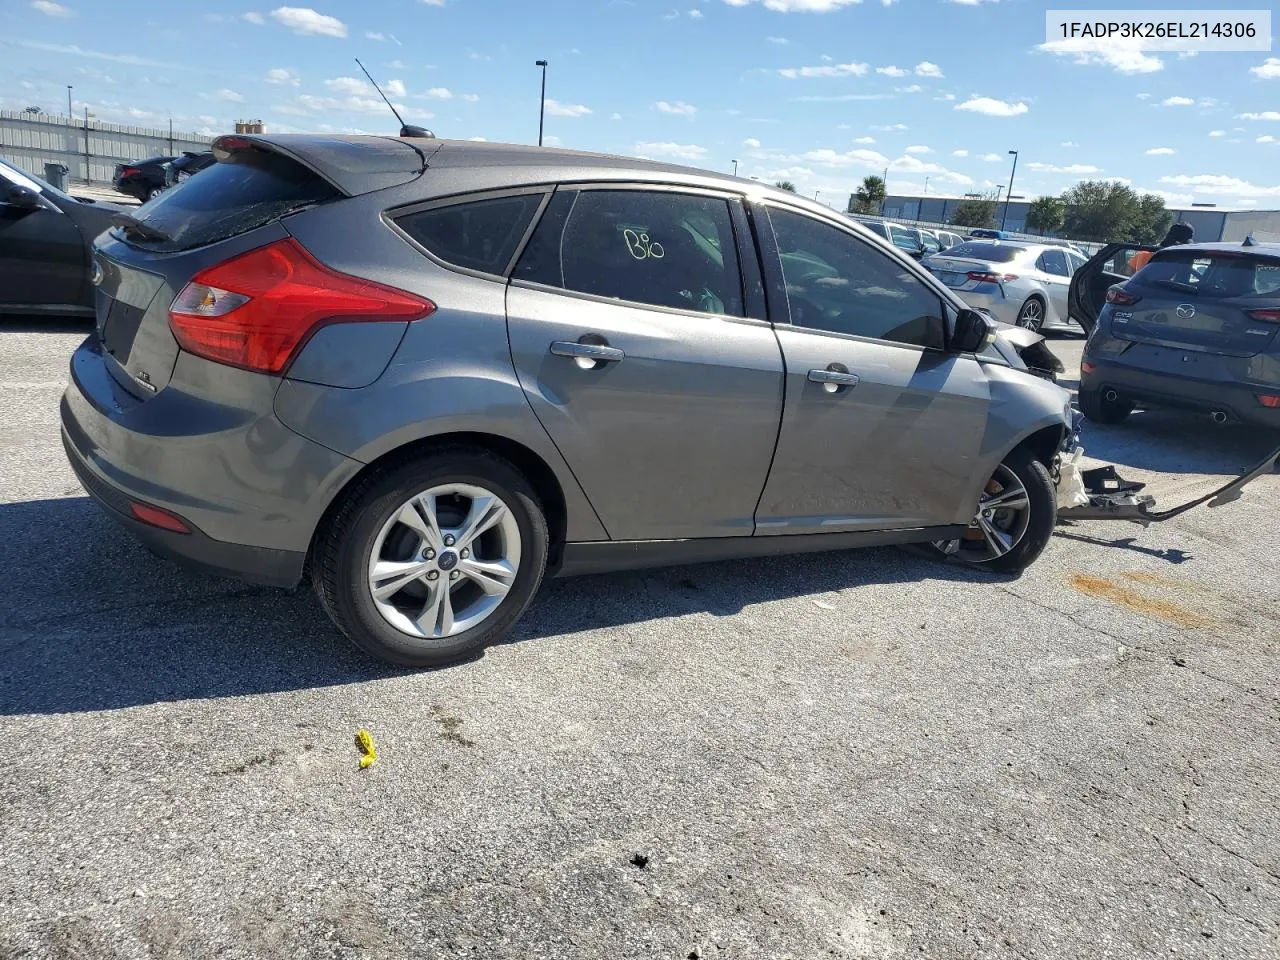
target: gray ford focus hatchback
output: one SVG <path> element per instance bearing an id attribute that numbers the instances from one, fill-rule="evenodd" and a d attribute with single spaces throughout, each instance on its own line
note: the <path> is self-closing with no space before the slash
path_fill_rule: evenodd
<path id="1" fill-rule="evenodd" d="M 912 262 L 832 210 L 756 183 L 645 161 L 523 146 L 382 137 L 227 136 L 214 143 L 217 161 L 96 243 L 96 329 L 74 354 L 61 410 L 65 450 L 86 491 L 153 550 L 209 571 L 287 588 L 309 580 L 334 623 L 363 650 L 398 664 L 429 667 L 472 655 L 504 637 L 548 576 L 867 545 L 922 543 L 943 556 L 1015 574 L 1040 555 L 1055 525 L 1057 457 L 1073 433 L 1069 394 L 1026 369 L 1013 342 Z"/>

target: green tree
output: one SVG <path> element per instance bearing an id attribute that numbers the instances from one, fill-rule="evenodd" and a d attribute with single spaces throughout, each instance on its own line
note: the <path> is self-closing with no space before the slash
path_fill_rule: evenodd
<path id="1" fill-rule="evenodd" d="M 881 211 L 886 195 L 886 186 L 883 177 L 873 175 L 865 177 L 858 189 L 850 198 L 847 212 L 862 214 L 875 214 Z"/>
<path id="2" fill-rule="evenodd" d="M 782 180 L 775 182 L 775 187 L 782 190 L 794 193 L 797 191 L 794 183 L 788 180 Z"/>
<path id="3" fill-rule="evenodd" d="M 1026 216 L 1026 225 L 1028 229 L 1044 234 L 1055 232 L 1063 227 L 1065 216 L 1065 205 L 1061 199 L 1049 196 L 1041 196 L 1031 203 Z"/>
<path id="4" fill-rule="evenodd" d="M 952 213 L 951 224 L 973 228 L 994 228 L 996 224 L 996 200 L 994 195 L 989 194 L 984 196 L 968 198 L 961 202 Z"/>
<path id="5" fill-rule="evenodd" d="M 1156 244 L 1164 237 L 1172 223 L 1174 217 L 1165 207 L 1163 199 L 1153 194 L 1146 194 L 1140 198 L 1133 226 L 1127 239 L 1146 244 Z"/>

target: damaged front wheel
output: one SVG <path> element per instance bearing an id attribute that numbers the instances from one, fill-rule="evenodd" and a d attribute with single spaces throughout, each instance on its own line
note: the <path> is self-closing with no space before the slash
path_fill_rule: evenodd
<path id="1" fill-rule="evenodd" d="M 933 542 L 932 547 L 943 555 L 998 572 L 1016 574 L 1025 569 L 1042 553 L 1052 534 L 1056 522 L 1057 508 L 1056 490 L 1045 465 L 1024 450 L 1016 450 L 998 466 L 985 487 L 972 522 L 960 539 Z"/>

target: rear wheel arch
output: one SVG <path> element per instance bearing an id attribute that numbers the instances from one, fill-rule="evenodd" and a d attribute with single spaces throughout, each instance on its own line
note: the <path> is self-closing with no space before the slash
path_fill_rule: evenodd
<path id="1" fill-rule="evenodd" d="M 551 543 L 548 568 L 552 570 L 559 565 L 568 523 L 567 506 L 562 486 L 554 471 L 541 456 L 521 443 L 499 435 L 476 432 L 454 432 L 420 438 L 388 451 L 366 464 L 341 487 L 326 507 L 312 535 L 307 564 L 308 571 L 313 561 L 316 545 L 343 504 L 374 477 L 407 461 L 429 456 L 433 453 L 451 449 L 483 450 L 507 461 L 526 478 L 537 494 L 544 511 Z"/>

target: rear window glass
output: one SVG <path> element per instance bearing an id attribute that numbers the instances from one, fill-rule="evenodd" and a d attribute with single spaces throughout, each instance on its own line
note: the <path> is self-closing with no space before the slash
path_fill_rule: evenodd
<path id="1" fill-rule="evenodd" d="M 1241 297 L 1280 297 L 1280 262 L 1239 256 L 1191 255 L 1166 255 L 1155 258 L 1135 275 L 1134 281 L 1144 285 L 1162 287 L 1181 293 L 1191 293 L 1202 299 L 1223 299 Z"/>
<path id="2" fill-rule="evenodd" d="M 504 273 L 543 197 L 540 193 L 465 202 L 417 212 L 399 217 L 396 222 L 407 234 L 438 258 L 456 266 L 494 274 Z"/>
<path id="3" fill-rule="evenodd" d="M 294 161 L 276 154 L 253 150 L 235 153 L 235 162 L 214 164 L 176 189 L 166 191 L 140 208 L 133 217 L 150 228 L 167 235 L 168 240 L 144 239 L 136 232 L 116 235 L 134 244 L 165 251 L 190 249 L 248 232 L 304 208 L 335 199 L 341 196 L 332 186 Z"/>
<path id="4" fill-rule="evenodd" d="M 1006 244 L 987 242 L 971 242 L 959 243 L 947 250 L 948 256 L 966 257 L 994 263 L 1005 263 L 1010 262 L 1026 251 L 1025 247 L 1013 246 Z"/>

